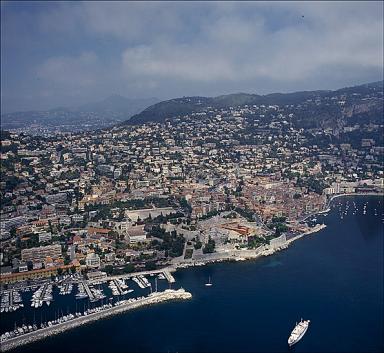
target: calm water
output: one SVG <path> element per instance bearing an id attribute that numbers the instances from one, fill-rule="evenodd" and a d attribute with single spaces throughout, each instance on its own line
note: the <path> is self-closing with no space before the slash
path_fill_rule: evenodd
<path id="1" fill-rule="evenodd" d="M 327 224 L 327 228 L 320 232 L 307 236 L 296 242 L 288 249 L 271 256 L 251 262 L 225 263 L 196 268 L 180 270 L 175 275 L 177 287 L 182 286 L 193 294 L 192 301 L 165 303 L 153 307 L 140 309 L 94 323 L 18 349 L 22 352 L 125 352 L 129 351 L 152 352 L 319 352 L 384 352 L 383 303 L 383 199 L 379 197 L 351 197 L 335 199 L 334 207 L 328 216 L 317 217 L 319 221 Z M 301 317 L 311 320 L 310 327 L 302 340 L 290 350 L 287 345 L 287 339 L 295 324 Z M 340 212 L 345 211 L 347 200 L 349 205 L 348 214 L 340 218 Z M 209 275 L 212 279 L 213 287 L 204 287 Z M 367 213 L 363 215 L 363 206 L 368 200 Z M 70 298 L 66 297 L 67 305 L 74 305 Z M 41 312 L 36 309 L 36 322 Z M 359 210 L 354 212 L 353 200 Z M 33 311 L 25 314 L 30 319 Z"/>

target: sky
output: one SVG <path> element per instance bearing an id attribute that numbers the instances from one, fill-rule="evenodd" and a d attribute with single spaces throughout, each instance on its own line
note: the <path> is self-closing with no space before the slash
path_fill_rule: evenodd
<path id="1" fill-rule="evenodd" d="M 60 106 L 70 107 L 103 99 L 113 94 L 119 94 L 131 98 L 150 98 L 167 99 L 184 96 L 211 96 L 239 92 L 263 94 L 275 92 L 288 92 L 304 90 L 334 89 L 383 79 L 383 2 L 366 1 L 284 2 L 200 2 L 194 1 L 172 2 L 149 1 L 115 2 L 111 1 L 67 2 L 1 1 L 1 112 L 48 109 Z"/>

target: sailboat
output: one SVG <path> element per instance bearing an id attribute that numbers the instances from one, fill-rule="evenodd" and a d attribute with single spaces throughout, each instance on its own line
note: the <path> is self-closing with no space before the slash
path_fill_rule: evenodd
<path id="1" fill-rule="evenodd" d="M 205 283 L 205 286 L 212 286 L 211 279 L 209 275 L 209 279 L 208 283 Z"/>

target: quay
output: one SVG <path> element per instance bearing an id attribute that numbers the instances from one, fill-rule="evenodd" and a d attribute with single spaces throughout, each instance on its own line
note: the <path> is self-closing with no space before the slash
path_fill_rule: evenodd
<path id="1" fill-rule="evenodd" d="M 192 298 L 192 294 L 181 288 L 177 290 L 167 289 L 162 292 L 154 292 L 147 296 L 132 301 L 124 300 L 116 304 L 119 304 L 110 308 L 86 315 L 61 323 L 48 327 L 39 329 L 35 331 L 27 333 L 17 337 L 10 338 L 1 342 L 1 351 L 3 352 L 35 341 L 40 340 L 52 335 L 58 334 L 67 330 L 78 327 L 93 321 L 99 320 L 105 317 L 125 312 L 126 311 L 141 307 L 172 300 L 184 300 Z"/>
<path id="2" fill-rule="evenodd" d="M 119 293 L 119 295 L 122 295 L 124 291 L 123 290 L 120 285 L 119 281 L 117 280 L 113 280 L 114 283 Z"/>

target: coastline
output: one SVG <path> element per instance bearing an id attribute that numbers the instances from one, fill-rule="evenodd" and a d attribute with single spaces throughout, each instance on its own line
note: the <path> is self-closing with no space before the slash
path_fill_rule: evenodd
<path id="1" fill-rule="evenodd" d="M 335 199 L 344 196 L 379 196 L 384 197 L 384 192 L 368 192 L 366 193 L 351 193 L 337 194 L 332 196 L 327 202 L 327 206 L 329 207 L 330 203 Z"/>
<path id="2" fill-rule="evenodd" d="M 177 290 L 168 289 L 162 292 L 155 292 L 146 297 L 137 300 L 133 302 L 124 302 L 120 305 L 84 316 L 72 319 L 72 320 L 57 324 L 50 327 L 43 328 L 23 335 L 8 339 L 8 340 L 1 342 L 1 351 L 4 352 L 32 342 L 40 340 L 89 323 L 107 317 L 118 314 L 141 307 L 168 301 L 175 300 L 184 300 L 192 298 L 192 294 L 181 288 Z"/>
<path id="3" fill-rule="evenodd" d="M 203 266 L 207 264 L 221 262 L 232 261 L 230 262 L 239 261 L 254 260 L 260 257 L 264 256 L 268 256 L 285 249 L 292 243 L 297 240 L 307 235 L 318 232 L 327 226 L 323 224 L 318 224 L 305 232 L 299 234 L 292 238 L 287 240 L 282 244 L 278 246 L 273 247 L 267 246 L 262 246 L 254 250 L 234 250 L 229 253 L 213 253 L 210 259 L 201 259 L 194 261 L 192 260 L 188 262 L 176 263 L 172 265 L 177 269 L 184 268 L 199 266 Z"/>
<path id="4" fill-rule="evenodd" d="M 312 213 L 304 217 L 301 221 L 302 222 L 303 222 L 309 218 L 318 215 L 322 214 L 327 213 L 331 210 L 330 207 L 331 202 L 335 199 L 338 198 L 346 196 L 379 196 L 384 197 L 384 192 L 370 192 L 368 193 L 350 193 L 336 194 L 331 196 L 326 202 L 324 206 L 324 210 Z"/>
<path id="5" fill-rule="evenodd" d="M 134 302 L 127 302 L 117 306 L 76 318 L 72 320 L 41 329 L 19 336 L 1 342 L 1 351 L 6 351 L 43 339 L 92 322 L 101 319 L 141 307 L 168 301 L 190 299 L 193 295 L 183 289 L 176 290 L 168 289 L 163 292 L 155 292 Z M 287 240 L 284 243 L 277 246 L 262 246 L 253 250 L 234 250 L 229 252 L 213 253 L 211 258 L 187 262 L 169 264 L 163 269 L 147 272 L 167 271 L 172 272 L 178 269 L 205 265 L 218 262 L 229 262 L 253 260 L 263 256 L 270 256 L 277 252 L 288 248 L 291 243 L 307 235 L 318 232 L 327 226 L 324 224 L 316 224 L 314 227 Z M 383 197 L 384 193 L 349 193 L 333 195 L 326 203 L 327 209 L 306 216 L 303 221 L 312 216 L 329 212 L 331 203 L 334 199 L 345 196 L 379 196 Z M 131 273 L 126 276 L 134 276 L 140 273 Z"/>

